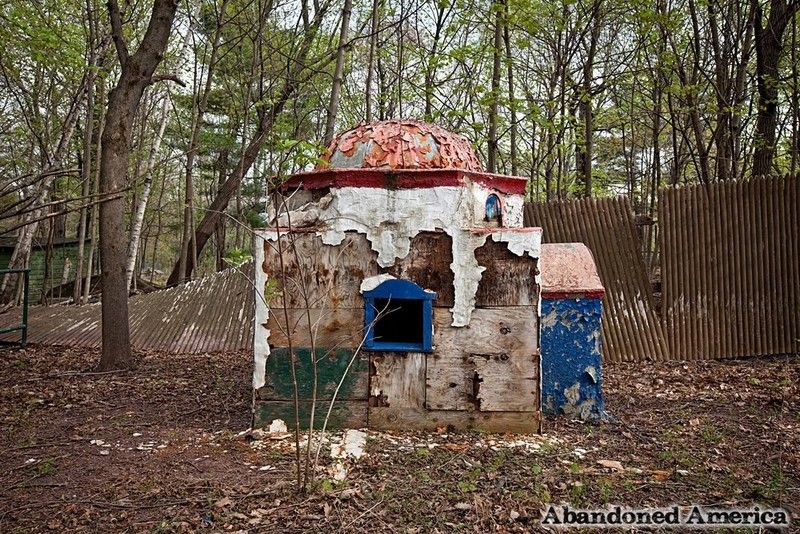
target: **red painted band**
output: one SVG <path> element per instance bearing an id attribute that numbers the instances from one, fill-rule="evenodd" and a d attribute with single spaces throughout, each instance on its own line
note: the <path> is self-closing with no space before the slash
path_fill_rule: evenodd
<path id="1" fill-rule="evenodd" d="M 541 295 L 541 299 L 556 300 L 582 298 L 597 298 L 602 299 L 605 295 L 605 291 L 601 290 L 583 291 L 579 290 L 567 291 L 548 291 L 542 290 Z"/>
<path id="2" fill-rule="evenodd" d="M 493 174 L 472 172 L 459 169 L 405 169 L 401 170 L 381 169 L 327 169 L 292 175 L 281 187 L 285 190 L 294 188 L 317 189 L 328 187 L 365 187 L 389 189 L 401 189 L 461 186 L 470 181 L 478 183 L 485 187 L 507 194 L 525 194 L 527 178 Z"/>

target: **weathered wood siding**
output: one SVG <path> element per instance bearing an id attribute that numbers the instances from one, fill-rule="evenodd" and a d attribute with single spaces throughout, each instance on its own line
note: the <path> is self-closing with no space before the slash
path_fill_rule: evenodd
<path id="1" fill-rule="evenodd" d="M 476 307 L 468 328 L 451 327 L 454 298 L 451 238 L 443 232 L 422 232 L 412 239 L 410 253 L 390 268 L 380 268 L 365 236 L 350 232 L 339 246 L 327 246 L 313 233 L 299 232 L 281 236 L 280 249 L 283 253 L 285 284 L 276 241 L 265 241 L 263 269 L 269 279 L 267 295 L 271 310 L 267 324 L 272 350 L 267 363 L 267 382 L 257 393 L 256 423 L 268 424 L 272 418 L 294 419 L 293 412 L 286 412 L 294 394 L 288 348 L 290 340 L 296 356 L 295 365 L 303 421 L 309 421 L 313 378 L 310 346 L 317 347 L 317 403 L 327 407 L 338 384 L 339 390 L 334 409 L 337 423 L 384 428 L 434 429 L 441 426 L 499 431 L 537 431 L 539 422 L 539 360 L 537 310 L 536 259 L 512 255 L 503 244 L 490 239 L 475 252 L 479 263 L 486 267 L 476 295 Z M 433 352 L 429 353 L 356 352 L 364 336 L 363 300 L 359 290 L 362 279 L 385 273 L 410 281 L 435 292 Z"/>

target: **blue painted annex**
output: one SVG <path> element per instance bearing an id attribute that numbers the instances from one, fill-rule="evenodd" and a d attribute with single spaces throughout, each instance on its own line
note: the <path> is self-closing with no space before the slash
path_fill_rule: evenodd
<path id="1" fill-rule="evenodd" d="M 542 376 L 542 409 L 544 413 L 559 414 L 583 420 L 598 420 L 606 417 L 602 395 L 602 343 L 601 332 L 603 287 L 590 251 L 584 244 L 580 243 L 543 244 L 540 262 L 541 282 L 541 315 L 540 332 Z"/>

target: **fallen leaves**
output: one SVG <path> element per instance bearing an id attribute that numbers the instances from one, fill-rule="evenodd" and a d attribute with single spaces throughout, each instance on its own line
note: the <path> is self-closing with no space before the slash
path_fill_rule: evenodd
<path id="1" fill-rule="evenodd" d="M 597 460 L 597 464 L 615 471 L 620 472 L 624 472 L 624 468 L 621 462 L 613 460 L 608 460 L 600 459 L 602 460 Z"/>
<path id="2" fill-rule="evenodd" d="M 773 503 L 800 502 L 799 385 L 800 363 L 797 359 L 675 364 L 609 365 L 604 370 L 605 400 L 615 422 L 598 425 L 579 424 L 559 418 L 545 419 L 545 435 L 453 434 L 443 427 L 437 432 L 369 432 L 358 461 L 348 451 L 344 431 L 332 431 L 311 446 L 324 445 L 318 478 L 330 483 L 305 495 L 295 493 L 294 444 L 291 431 L 247 430 L 251 396 L 249 355 L 196 357 L 143 355 L 140 367 L 124 377 L 67 375 L 48 380 L 26 380 L 42 375 L 88 369 L 98 354 L 29 349 L 24 357 L 11 353 L 0 359 L 0 373 L 9 379 L 0 389 L 0 412 L 6 432 L 0 434 L 0 468 L 6 473 L 4 499 L 0 501 L 0 530 L 42 531 L 51 520 L 58 530 L 88 531 L 112 521 L 111 530 L 192 532 L 203 529 L 223 532 L 252 531 L 442 532 L 470 527 L 479 531 L 535 531 L 542 503 L 572 502 L 595 506 L 616 503 L 632 506 L 678 502 Z M 205 409 L 190 416 L 182 415 L 196 409 L 199 388 Z M 339 449 L 345 458 L 330 458 L 330 447 Z"/>

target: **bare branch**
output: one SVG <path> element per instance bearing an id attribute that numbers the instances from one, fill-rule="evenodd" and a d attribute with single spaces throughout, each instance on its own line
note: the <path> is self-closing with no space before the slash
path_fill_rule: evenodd
<path id="1" fill-rule="evenodd" d="M 153 75 L 150 80 L 150 84 L 154 84 L 163 81 L 171 81 L 183 87 L 187 86 L 185 82 L 180 79 L 176 74 L 161 74 L 157 75 Z"/>
<path id="2" fill-rule="evenodd" d="M 129 57 L 128 49 L 123 35 L 122 24 L 122 18 L 119 6 L 117 0 L 107 0 L 107 4 L 112 30 L 112 37 L 117 53 L 121 65 L 125 65 Z"/>

